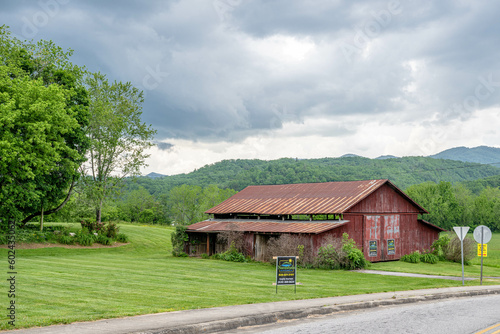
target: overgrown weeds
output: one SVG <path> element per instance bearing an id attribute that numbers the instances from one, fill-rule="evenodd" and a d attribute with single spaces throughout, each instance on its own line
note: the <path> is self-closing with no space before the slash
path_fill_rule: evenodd
<path id="1" fill-rule="evenodd" d="M 344 233 L 341 239 L 330 237 L 323 241 L 323 246 L 320 246 L 316 254 L 313 253 L 310 239 L 302 236 L 283 235 L 278 238 L 274 238 L 270 239 L 267 245 L 268 257 L 268 262 L 274 263 L 273 257 L 285 254 L 289 256 L 299 256 L 298 265 L 304 267 L 311 268 L 334 269 L 347 269 L 347 270 L 364 268 L 368 266 L 369 262 L 364 258 L 364 254 L 357 247 L 353 239 L 349 238 L 348 234 Z"/>

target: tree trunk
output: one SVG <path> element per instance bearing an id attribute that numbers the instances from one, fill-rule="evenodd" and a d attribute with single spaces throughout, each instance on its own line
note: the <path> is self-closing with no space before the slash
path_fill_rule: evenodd
<path id="1" fill-rule="evenodd" d="M 43 225 L 44 213 L 44 209 L 42 204 L 41 208 L 40 223 L 40 231 L 43 232 Z"/>
<path id="2" fill-rule="evenodd" d="M 73 180 L 67 195 L 63 202 L 57 207 L 53 209 L 51 209 L 44 213 L 50 214 L 54 213 L 62 209 L 69 200 L 73 189 L 75 184 L 75 180 Z M 21 227 L 23 227 L 33 218 L 41 214 L 42 213 L 38 212 L 30 215 L 21 221 Z"/>
<path id="3" fill-rule="evenodd" d="M 101 209 L 102 208 L 98 207 L 96 209 L 96 222 L 100 223 L 101 221 Z"/>
<path id="4" fill-rule="evenodd" d="M 103 201 L 102 198 L 99 202 L 97 207 L 96 208 L 96 222 L 101 223 L 101 219 L 102 207 Z"/>

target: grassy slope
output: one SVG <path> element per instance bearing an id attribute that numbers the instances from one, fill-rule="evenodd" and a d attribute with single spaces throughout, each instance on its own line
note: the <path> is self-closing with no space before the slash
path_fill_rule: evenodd
<path id="1" fill-rule="evenodd" d="M 130 225 L 121 225 L 122 231 L 129 235 L 132 243 L 118 248 L 94 249 L 78 249 L 50 248 L 26 250 L 17 250 L 16 303 L 17 327 L 46 326 L 52 324 L 92 320 L 158 312 L 241 304 L 391 291 L 439 287 L 458 286 L 461 282 L 441 280 L 368 275 L 351 272 L 299 269 L 298 278 L 304 285 L 297 287 L 297 294 L 293 294 L 293 287 L 280 287 L 277 295 L 272 284 L 276 269 L 268 264 L 256 263 L 237 263 L 189 258 L 173 258 L 170 254 L 171 249 L 170 238 L 172 228 Z M 1 279 L 0 305 L 8 306 L 6 279 Z M 0 329 L 10 328 L 3 315 Z M 7 259 L 7 251 L 1 248 L 0 253 L 3 258 Z M 6 276 L 7 264 L 5 264 L 4 276 Z M 458 266 L 452 265 L 457 270 Z"/>

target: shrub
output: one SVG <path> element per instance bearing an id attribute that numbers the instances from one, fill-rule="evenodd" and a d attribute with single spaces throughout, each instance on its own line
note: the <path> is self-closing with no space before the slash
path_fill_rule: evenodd
<path id="1" fill-rule="evenodd" d="M 349 238 L 349 236 L 347 233 L 343 233 L 342 240 L 342 248 L 343 252 L 347 255 L 347 260 L 340 264 L 342 267 L 349 270 L 356 269 L 361 269 L 366 267 L 370 264 L 365 258 L 363 252 L 357 248 L 354 240 Z"/>
<path id="2" fill-rule="evenodd" d="M 317 258 L 316 256 L 315 266 L 319 268 L 326 269 L 341 269 L 340 262 L 340 256 L 335 248 L 332 244 L 328 244 L 319 248 Z"/>
<path id="3" fill-rule="evenodd" d="M 250 260 L 247 258 L 240 252 L 238 250 L 236 247 L 234 242 L 232 242 L 229 248 L 226 252 L 222 253 L 215 254 L 214 257 L 216 259 L 235 262 L 247 262 Z"/>
<path id="4" fill-rule="evenodd" d="M 210 257 L 208 254 L 204 253 L 202 255 L 201 253 L 201 258 L 204 259 L 209 259 Z"/>
<path id="5" fill-rule="evenodd" d="M 112 245 L 112 239 L 111 239 L 106 236 L 102 234 L 99 234 L 96 239 L 96 242 L 101 244 L 104 245 Z"/>
<path id="6" fill-rule="evenodd" d="M 105 233 L 106 229 L 105 224 L 101 222 L 95 222 L 82 220 L 81 223 L 80 222 L 82 228 L 87 228 L 87 230 L 91 233 L 95 232 L 99 234 L 104 233 Z"/>
<path id="7" fill-rule="evenodd" d="M 71 229 L 67 226 L 63 227 L 61 227 L 63 228 L 57 231 L 54 231 L 55 234 L 59 234 L 67 236 L 69 236 L 70 230 Z"/>
<path id="8" fill-rule="evenodd" d="M 449 236 L 446 234 L 439 236 L 439 239 L 435 240 L 431 246 L 432 254 L 433 254 L 438 257 L 438 259 L 442 261 L 446 260 L 446 258 L 445 253 L 448 247 L 450 240 Z"/>
<path id="9" fill-rule="evenodd" d="M 435 255 L 431 253 L 423 253 L 425 254 L 421 254 L 420 261 L 426 263 L 432 264 L 436 264 L 439 260 L 438 256 Z"/>
<path id="10" fill-rule="evenodd" d="M 75 243 L 75 238 L 68 235 L 64 235 L 64 234 L 58 237 L 57 241 L 61 244 L 71 245 Z"/>
<path id="11" fill-rule="evenodd" d="M 421 260 L 421 255 L 420 251 L 416 250 L 415 252 L 408 254 L 402 256 L 400 260 L 401 261 L 402 261 L 410 263 L 419 263 Z"/>
<path id="12" fill-rule="evenodd" d="M 310 245 L 310 241 L 307 237 L 284 234 L 277 238 L 272 238 L 267 241 L 266 250 L 267 248 L 267 261 L 272 264 L 276 263 L 273 257 L 278 256 L 299 256 L 297 263 L 297 265 L 304 267 L 312 266 L 316 260 L 311 248 L 307 245 Z"/>
<path id="13" fill-rule="evenodd" d="M 244 253 L 244 233 L 236 230 L 239 227 L 235 224 L 231 224 L 227 226 L 233 230 L 229 231 L 223 231 L 217 235 L 217 243 L 223 246 L 222 249 L 226 251 L 233 245 L 239 252 Z"/>
<path id="14" fill-rule="evenodd" d="M 362 251 L 356 248 L 351 250 L 350 250 L 347 256 L 349 260 L 348 264 L 349 265 L 345 268 L 350 270 L 355 269 L 362 269 L 368 266 L 368 262 L 364 257 L 364 255 Z"/>
<path id="15" fill-rule="evenodd" d="M 456 262 L 461 263 L 461 242 L 458 237 L 454 237 L 449 243 L 445 252 L 445 256 L 448 261 Z M 471 239 L 466 237 L 463 241 L 464 255 L 464 264 L 470 264 L 470 261 L 475 257 L 476 245 L 475 241 Z"/>
<path id="16" fill-rule="evenodd" d="M 0 234 L 0 244 L 7 244 L 8 239 L 6 235 Z"/>
<path id="17" fill-rule="evenodd" d="M 75 238 L 80 245 L 85 246 L 92 246 L 95 241 L 95 236 L 89 232 L 87 228 L 83 228 L 77 232 L 75 236 Z"/>
<path id="18" fill-rule="evenodd" d="M 108 238 L 115 239 L 117 234 L 119 233 L 119 228 L 116 223 L 112 222 L 108 222 L 105 226 L 103 232 Z"/>
<path id="19" fill-rule="evenodd" d="M 116 241 L 123 243 L 128 243 L 129 241 L 128 237 L 127 235 L 123 233 L 120 233 L 116 235 Z"/>
<path id="20" fill-rule="evenodd" d="M 52 243 L 56 243 L 58 242 L 58 238 L 61 234 L 59 230 L 55 230 L 57 231 L 45 233 L 46 239 L 46 241 Z"/>
<path id="21" fill-rule="evenodd" d="M 171 240 L 173 248 L 172 251 L 173 256 L 180 257 L 189 256 L 184 252 L 185 246 L 185 244 L 188 240 L 188 236 L 186 232 L 187 226 L 177 225 L 174 233 L 171 233 Z"/>
<path id="22" fill-rule="evenodd" d="M 341 239 L 336 239 L 328 240 L 326 245 L 319 248 L 318 253 L 315 259 L 314 266 L 319 268 L 328 269 L 346 269 L 348 270 L 365 268 L 370 264 L 365 258 L 363 252 L 359 249 L 357 247 L 354 240 L 349 238 L 349 234 L 344 233 Z"/>

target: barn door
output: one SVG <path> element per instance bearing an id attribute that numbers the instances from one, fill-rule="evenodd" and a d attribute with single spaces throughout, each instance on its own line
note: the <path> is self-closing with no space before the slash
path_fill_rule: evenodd
<path id="1" fill-rule="evenodd" d="M 364 250 L 365 256 L 367 260 L 372 262 L 376 262 L 381 260 L 381 221 L 382 221 L 381 216 L 365 216 L 364 246 Z"/>
<path id="2" fill-rule="evenodd" d="M 385 245 L 385 254 L 384 259 L 389 260 L 399 259 L 401 255 L 400 234 L 400 215 L 389 215 L 384 217 L 384 238 L 383 242 Z"/>
<path id="3" fill-rule="evenodd" d="M 399 215 L 378 215 L 376 216 L 365 216 L 364 241 L 364 250 L 365 256 L 368 260 L 373 262 L 397 259 L 400 257 L 400 222 Z"/>

